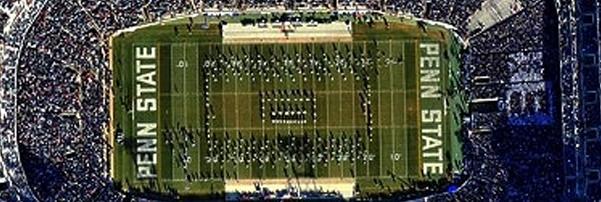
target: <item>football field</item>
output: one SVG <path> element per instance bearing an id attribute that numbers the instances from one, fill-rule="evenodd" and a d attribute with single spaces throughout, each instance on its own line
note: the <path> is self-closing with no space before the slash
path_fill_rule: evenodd
<path id="1" fill-rule="evenodd" d="M 114 95 L 112 103 L 112 125 L 114 136 L 114 148 L 112 160 L 112 177 L 130 187 L 148 186 L 161 193 L 172 187 L 182 193 L 214 193 L 225 189 L 226 183 L 238 180 L 308 178 L 338 179 L 405 178 L 420 179 L 427 175 L 442 176 L 449 170 L 457 150 L 452 132 L 454 121 L 445 100 L 446 89 L 450 88 L 450 59 L 445 56 L 452 47 L 449 42 L 440 38 L 449 36 L 430 36 L 416 37 L 409 34 L 392 37 L 369 34 L 358 29 L 368 29 L 357 24 L 352 42 L 260 43 L 223 44 L 215 34 L 196 33 L 168 38 L 127 36 L 113 39 L 112 48 L 114 79 Z M 159 28 L 153 32 L 167 34 L 171 30 Z"/>

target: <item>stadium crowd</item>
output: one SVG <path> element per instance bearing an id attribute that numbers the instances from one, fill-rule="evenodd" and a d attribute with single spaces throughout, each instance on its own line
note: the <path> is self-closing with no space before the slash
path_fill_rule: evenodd
<path id="1" fill-rule="evenodd" d="M 16 118 L 17 113 L 16 98 L 17 94 L 16 73 L 16 66 L 20 54 L 19 49 L 25 40 L 24 36 L 29 30 L 35 18 L 40 12 L 46 3 L 42 1 L 38 1 L 33 3 L 25 5 L 15 5 L 14 2 L 7 2 L 2 6 L 5 6 L 3 12 L 8 10 L 21 13 L 20 17 L 14 20 L 12 24 L 6 24 L 8 31 L 3 33 L 3 39 L 6 39 L 2 45 L 2 49 L 3 53 L 1 74 L 2 90 L 0 94 L 2 107 L 2 118 L 0 131 L 3 134 L 0 139 L 2 146 L 2 157 L 5 170 L 5 175 L 8 176 L 12 186 L 2 194 L 2 199 L 10 201 L 35 198 L 35 194 L 31 191 L 30 187 L 27 183 L 27 179 L 24 171 L 22 167 L 21 156 L 19 153 L 18 142 L 16 135 Z"/>
<path id="2" fill-rule="evenodd" d="M 110 148 L 104 137 L 108 121 L 108 94 L 110 89 L 111 73 L 108 67 L 108 45 L 106 39 L 117 30 L 174 16 L 180 13 L 199 11 L 200 2 L 181 0 L 173 1 L 157 0 L 148 2 L 131 0 L 99 1 L 21 1 L 11 0 L 1 2 L 0 24 L 11 28 L 9 33 L 2 36 L 4 43 L 2 78 L 2 115 L 4 119 L 1 126 L 4 164 L 12 177 L 14 193 L 11 197 L 37 198 L 43 201 L 118 201 L 124 199 L 123 195 L 113 188 L 107 172 L 107 154 Z M 433 196 L 449 200 L 454 198 L 479 201 L 492 198 L 502 200 L 537 200 L 546 197 L 556 198 L 560 191 L 557 186 L 561 165 L 549 162 L 559 162 L 557 139 L 551 127 L 516 127 L 507 124 L 508 115 L 502 112 L 493 114 L 472 114 L 470 121 L 465 122 L 467 128 L 476 129 L 480 126 L 495 129 L 490 133 L 477 133 L 465 131 L 460 135 L 470 144 L 465 144 L 464 174 L 467 178 L 466 182 L 455 195 L 444 194 Z M 470 88 L 471 79 L 478 74 L 501 75 L 502 81 L 508 81 L 510 74 L 506 68 L 496 68 L 492 64 L 506 65 L 513 53 L 545 50 L 545 27 L 543 20 L 546 7 L 541 1 L 529 1 L 528 8 L 507 20 L 470 38 L 470 49 L 463 53 L 466 88 Z M 478 9 L 483 0 L 453 1 L 434 1 L 428 6 L 417 0 L 388 1 L 383 7 L 388 10 L 444 22 L 457 26 L 462 35 L 467 36 L 466 19 Z M 471 97 L 496 95 L 504 96 L 502 87 L 496 86 L 472 92 Z M 22 9 L 17 19 L 11 25 L 5 24 L 10 16 L 6 12 L 16 1 Z M 283 1 L 269 0 L 255 0 L 246 2 L 253 7 L 277 7 Z M 205 1 L 205 8 L 221 8 L 230 3 L 221 1 Z M 525 68 L 540 68 L 540 61 L 533 57 L 532 61 L 526 63 Z M 358 2 L 369 8 L 379 8 L 381 4 L 366 0 Z M 16 155 L 17 146 L 20 153 Z"/>
<path id="3" fill-rule="evenodd" d="M 49 2 L 46 8 L 47 12 L 40 15 L 34 23 L 27 37 L 27 43 L 23 45 L 18 68 L 17 79 L 20 92 L 17 96 L 18 109 L 21 115 L 17 117 L 21 155 L 28 159 L 23 165 L 27 174 L 30 185 L 37 194 L 40 200 L 68 200 L 76 198 L 80 200 L 92 200 L 106 186 L 110 185 L 107 174 L 106 149 L 108 145 L 103 135 L 108 120 L 107 113 L 107 90 L 105 84 L 109 76 L 106 67 L 107 56 L 104 52 L 97 32 L 91 24 L 86 22 L 87 14 L 75 3 L 64 2 L 60 3 Z M 51 180 L 38 180 L 46 178 Z"/>
<path id="4" fill-rule="evenodd" d="M 108 122 L 108 99 L 111 75 L 108 66 L 108 47 L 104 39 L 116 30 L 139 24 L 144 20 L 151 21 L 168 14 L 179 13 L 187 3 L 181 2 L 166 2 L 147 7 L 148 11 L 146 16 L 140 15 L 142 4 L 133 4 L 129 1 L 120 1 L 115 4 L 103 1 L 69 2 L 57 2 L 36 1 L 28 7 L 32 12 L 37 11 L 24 20 L 23 25 L 13 24 L 15 32 L 22 30 L 22 34 L 11 34 L 6 37 L 24 37 L 22 38 L 8 38 L 8 42 L 26 42 L 9 47 L 21 48 L 20 55 L 8 57 L 19 61 L 4 60 L 4 64 L 17 65 L 16 79 L 18 88 L 4 89 L 4 93 L 19 91 L 16 95 L 16 108 L 20 113 L 16 118 L 16 134 L 11 130 L 13 122 L 5 122 L 4 132 L 17 137 L 20 156 L 27 160 L 22 163 L 29 184 L 38 199 L 44 201 L 66 200 L 89 201 L 99 200 L 106 201 L 116 201 L 124 196 L 113 189 L 107 171 L 107 154 L 109 146 L 105 138 L 105 132 Z M 13 74 L 3 74 L 3 80 L 10 84 L 15 78 Z M 16 145 L 7 143 L 2 146 Z M 7 163 L 7 167 L 11 168 L 12 164 Z"/>
<path id="5" fill-rule="evenodd" d="M 525 9 L 498 24 L 473 36 L 469 40 L 470 45 L 463 55 L 463 82 L 469 99 L 501 97 L 497 112 L 480 112 L 476 109 L 472 109 L 462 137 L 473 143 L 464 145 L 464 169 L 469 177 L 463 188 L 454 194 L 440 194 L 434 198 L 447 199 L 458 198 L 477 201 L 486 200 L 508 201 L 506 200 L 533 201 L 553 199 L 559 200 L 561 196 L 562 172 L 562 164 L 548 162 L 562 162 L 561 135 L 557 122 L 559 117 L 556 112 L 558 98 L 552 94 L 557 91 L 558 65 L 551 59 L 553 55 L 545 50 L 557 49 L 549 38 L 553 37 L 552 29 L 558 26 L 551 20 L 545 20 L 551 6 L 545 1 L 528 2 Z M 555 121 L 548 122 L 541 121 L 543 116 Z M 512 122 L 517 117 L 524 122 Z"/>
<path id="6" fill-rule="evenodd" d="M 286 199 L 295 199 L 318 200 L 339 201 L 343 201 L 341 194 L 335 191 L 327 191 L 323 190 L 315 191 L 301 191 L 293 189 L 294 188 L 279 190 L 271 190 L 267 187 L 261 189 L 261 185 L 256 185 L 256 190 L 253 192 L 239 192 L 231 194 L 232 201 L 233 200 L 254 200 L 252 201 L 261 200 Z"/>
<path id="7" fill-rule="evenodd" d="M 601 54 L 599 50 L 599 35 L 597 31 L 599 27 L 599 0 L 585 1 L 571 1 L 559 0 L 560 6 L 559 20 L 560 36 L 560 48 L 562 65 L 561 76 L 562 96 L 562 109 L 566 111 L 562 115 L 562 123 L 564 146 L 565 180 L 564 187 L 566 194 L 566 198 L 578 198 L 584 200 L 597 200 L 601 198 L 600 174 L 601 158 L 595 154 L 601 144 L 601 138 L 599 138 L 599 126 L 601 122 L 599 99 L 595 98 L 599 96 L 600 83 L 598 58 Z"/>

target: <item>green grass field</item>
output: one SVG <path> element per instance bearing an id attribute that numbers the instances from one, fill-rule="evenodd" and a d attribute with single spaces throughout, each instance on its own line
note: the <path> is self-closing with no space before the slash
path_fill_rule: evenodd
<path id="1" fill-rule="evenodd" d="M 313 178 L 354 178 L 365 187 L 373 186 L 368 179 L 375 178 L 387 179 L 391 177 L 424 179 L 423 166 L 430 161 L 424 154 L 424 144 L 431 144 L 422 139 L 425 119 L 433 119 L 432 114 L 422 118 L 423 109 L 439 109 L 444 111 L 440 118 L 442 131 L 439 136 L 444 157 L 444 171 L 456 169 L 451 162 L 461 159 L 460 147 L 453 133 L 459 128 L 452 114 L 460 100 L 451 98 L 447 108 L 443 103 L 446 96 L 436 99 L 424 99 L 420 94 L 423 90 L 420 81 L 420 58 L 428 54 L 419 44 L 437 44 L 441 47 L 439 93 L 444 94 L 453 84 L 451 72 L 458 71 L 458 45 L 448 31 L 438 27 L 429 27 L 425 33 L 412 22 L 393 22 L 388 30 L 380 22 L 371 27 L 358 23 L 353 25 L 353 43 L 240 44 L 234 45 L 223 45 L 216 24 L 208 30 L 194 29 L 188 34 L 183 20 L 164 25 L 146 28 L 112 38 L 114 84 L 113 115 L 113 136 L 123 136 L 114 140 L 112 177 L 129 187 L 148 187 L 152 190 L 163 193 L 170 187 L 183 194 L 198 195 L 222 192 L 226 180 L 247 179 L 277 179 L 291 176 Z M 336 69 L 343 64 L 331 63 L 328 74 L 309 71 L 316 65 L 306 62 L 295 62 L 308 65 L 302 72 L 291 71 L 284 58 L 290 61 L 334 61 L 337 57 L 349 63 L 347 67 L 357 66 L 359 61 L 372 60 L 369 66 L 353 69 Z M 245 63 L 240 65 L 248 69 L 224 69 L 226 62 L 219 60 L 246 61 L 257 60 L 258 56 L 275 59 L 267 65 L 274 68 L 263 75 Z M 139 162 L 149 160 L 150 156 L 138 153 L 156 153 L 156 161 L 149 166 L 156 177 L 139 179 Z M 281 124 L 270 113 L 305 110 L 309 115 L 286 116 L 295 123 Z M 155 57 L 151 59 L 137 60 L 136 48 L 156 48 Z M 363 99 L 369 100 L 373 128 L 369 129 L 367 108 L 361 104 Z M 155 135 L 142 136 L 144 123 L 156 124 L 156 128 L 145 132 Z M 139 61 L 143 64 L 157 64 L 154 69 L 141 67 Z M 154 83 L 154 90 L 143 90 L 148 83 Z M 144 144 L 138 141 L 145 138 L 156 143 Z M 145 103 L 143 99 L 156 99 L 154 104 Z M 179 27 L 179 34 L 175 34 L 173 26 Z"/>

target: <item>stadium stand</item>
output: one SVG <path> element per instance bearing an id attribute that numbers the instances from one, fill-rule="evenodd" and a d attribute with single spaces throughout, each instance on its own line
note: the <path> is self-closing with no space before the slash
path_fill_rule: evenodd
<path id="1" fill-rule="evenodd" d="M 469 100 L 502 97 L 498 113 L 487 110 L 484 114 L 476 111 L 471 113 L 465 138 L 470 140 L 471 145 L 466 146 L 466 155 L 484 154 L 477 157 L 465 157 L 464 164 L 467 173 L 474 169 L 481 172 L 466 174 L 471 177 L 458 192 L 452 195 L 437 195 L 435 199 L 461 199 L 484 200 L 483 196 L 487 196 L 486 200 L 501 201 L 511 200 L 534 201 L 552 198 L 559 199 L 562 182 L 561 165 L 550 165 L 543 162 L 556 162 L 562 159 L 560 134 L 553 123 L 558 121 L 557 92 L 548 95 L 540 94 L 541 91 L 558 92 L 554 76 L 558 70 L 558 64 L 544 58 L 553 58 L 553 51 L 544 50 L 554 50 L 553 29 L 557 25 L 542 19 L 553 16 L 553 4 L 542 1 L 531 1 L 518 13 L 469 38 L 470 45 L 464 57 L 464 88 L 470 90 Z M 474 134 L 480 134 L 483 129 L 491 130 L 490 139 L 474 138 Z M 542 104 L 551 108 L 544 108 L 543 116 L 538 116 L 531 110 Z M 546 82 L 544 89 L 530 82 L 535 80 Z M 515 92 L 520 92 L 522 98 L 516 103 Z M 482 76 L 492 78 L 487 82 L 482 82 Z M 518 124 L 511 120 L 520 117 Z M 487 185 L 477 184 L 478 181 L 484 181 Z M 538 95 L 537 99 L 527 98 L 534 95 Z M 513 106 L 521 106 L 517 112 Z M 472 186 L 482 186 L 486 188 L 477 188 Z M 490 169 L 490 173 L 482 173 Z M 556 104 L 544 104 L 548 102 Z"/>
<path id="2" fill-rule="evenodd" d="M 599 150 L 599 127 L 601 123 L 599 103 L 599 59 L 601 55 L 599 44 L 599 18 L 599 1 L 558 1 L 560 22 L 560 35 L 562 43 L 560 47 L 562 55 L 562 69 L 561 84 L 564 90 L 563 95 L 562 107 L 565 111 L 562 115 L 563 123 L 564 162 L 565 166 L 564 199 L 593 200 L 601 198 L 601 191 L 599 179 L 599 171 L 601 167 L 601 161 L 595 151 Z"/>

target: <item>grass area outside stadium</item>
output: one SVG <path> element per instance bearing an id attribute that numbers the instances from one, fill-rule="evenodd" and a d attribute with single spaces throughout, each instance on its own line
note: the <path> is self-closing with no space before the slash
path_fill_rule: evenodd
<path id="1" fill-rule="evenodd" d="M 451 110 L 444 113 L 442 138 L 446 169 L 455 169 L 451 162 L 461 158 L 459 143 L 453 133 L 458 129 L 458 122 L 451 115 L 457 106 L 461 106 L 461 100 L 453 98 L 447 106 L 442 99 L 428 101 L 420 98 L 420 56 L 426 54 L 420 43 L 431 42 L 441 45 L 441 59 L 442 71 L 440 89 L 444 90 L 452 87 L 449 74 L 458 71 L 458 46 L 449 32 L 439 27 L 429 27 L 426 34 L 412 21 L 391 22 L 389 30 L 379 21 L 370 28 L 367 24 L 353 23 L 353 42 L 335 43 L 255 44 L 222 45 L 218 27 L 213 23 L 208 30 L 193 29 L 189 34 L 186 30 L 186 20 L 141 29 L 131 33 L 125 33 L 112 39 L 114 87 L 112 134 L 122 133 L 121 141 L 114 140 L 112 177 L 128 188 L 149 187 L 158 193 L 166 193 L 170 189 L 176 189 L 180 194 L 203 195 L 223 192 L 226 179 L 284 179 L 293 171 L 298 177 L 313 178 L 354 178 L 359 185 L 369 192 L 379 190 L 379 186 L 368 180 L 374 178 L 389 179 L 398 177 L 405 179 L 423 179 L 423 146 L 420 109 L 425 107 Z M 369 81 L 372 91 L 373 137 L 369 137 L 366 118 L 360 104 L 361 79 L 355 79 L 348 73 L 334 72 L 331 77 L 312 75 L 292 74 L 292 77 L 267 81 L 237 74 L 233 71 L 217 74 L 204 71 L 202 65 L 220 55 L 235 58 L 242 58 L 248 55 L 276 55 L 280 58 L 289 57 L 296 59 L 325 54 L 333 58 L 337 55 L 351 55 L 358 58 L 362 54 L 372 56 L 382 54 L 400 59 L 398 63 L 381 63 Z M 262 165 L 258 162 L 241 163 L 240 142 L 234 144 L 227 141 L 242 139 L 252 143 L 245 145 L 251 147 L 253 140 L 274 141 L 306 136 L 314 146 L 319 138 L 340 140 L 352 136 L 360 137 L 365 143 L 366 157 L 374 160 L 352 162 L 347 160 L 287 165 L 286 160 L 276 160 L 271 164 Z M 315 98 L 316 109 L 308 111 L 317 113 L 317 118 L 303 120 L 308 124 L 275 124 L 261 117 L 261 112 L 280 111 L 271 109 L 264 110 L 260 108 L 262 102 L 278 106 L 276 99 L 281 97 L 262 98 L 260 92 L 273 94 L 278 90 L 309 89 L 314 96 L 296 96 L 298 100 Z M 145 72 L 143 68 L 136 72 L 135 47 L 156 47 L 156 78 L 156 112 L 142 113 L 136 111 L 137 79 Z M 156 123 L 156 166 L 152 170 L 157 173 L 157 178 L 142 180 L 136 178 L 136 149 L 141 146 L 135 142 L 142 128 L 133 124 Z M 194 142 L 186 146 L 177 143 L 169 145 L 163 132 L 183 128 L 193 135 L 174 142 Z M 221 162 L 210 150 L 211 143 L 226 149 L 221 152 L 235 154 L 230 161 Z M 180 164 L 183 151 L 191 157 L 185 170 Z M 283 101 L 285 107 L 295 106 L 310 109 L 311 105 Z M 211 108 L 205 107 L 205 91 L 209 93 Z M 215 136 L 210 140 L 205 134 L 209 128 Z M 187 183 L 186 176 L 191 174 L 197 179 Z M 177 26 L 180 33 L 176 35 L 173 26 Z M 335 143 L 325 141 L 325 148 Z M 206 83 L 208 90 L 203 89 Z"/>

